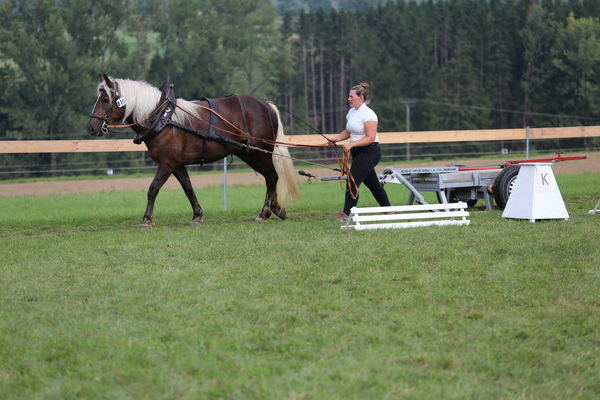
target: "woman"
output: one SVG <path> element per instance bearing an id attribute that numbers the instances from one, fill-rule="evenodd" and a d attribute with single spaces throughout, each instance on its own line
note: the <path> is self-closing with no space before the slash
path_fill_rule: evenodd
<path id="1" fill-rule="evenodd" d="M 374 111 L 365 103 L 368 98 L 369 85 L 363 82 L 358 85 L 352 87 L 349 92 L 348 102 L 351 107 L 346 116 L 347 121 L 346 128 L 338 134 L 329 139 L 334 143 L 350 138 L 349 142 L 343 144 L 344 149 L 351 152 L 352 158 L 352 164 L 350 170 L 353 179 L 348 179 L 346 189 L 344 208 L 336 221 L 346 221 L 351 209 L 358 203 L 358 188 L 363 181 L 367 186 L 380 206 L 389 206 L 390 204 L 387 194 L 380 182 L 374 168 L 381 159 L 381 155 L 377 133 L 378 118 Z"/>

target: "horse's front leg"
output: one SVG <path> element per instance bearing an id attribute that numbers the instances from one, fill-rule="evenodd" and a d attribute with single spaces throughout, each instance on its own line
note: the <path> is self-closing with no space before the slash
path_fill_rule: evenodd
<path id="1" fill-rule="evenodd" d="M 203 211 L 198 201 L 194 191 L 187 171 L 185 166 L 180 166 L 173 171 L 175 176 L 181 185 L 190 203 L 193 210 L 193 218 L 190 224 L 193 226 L 201 224 L 203 221 Z"/>
<path id="2" fill-rule="evenodd" d="M 147 206 L 142 220 L 140 223 L 140 228 L 151 228 L 152 224 L 153 212 L 154 205 L 156 197 L 161 188 L 169 177 L 173 171 L 173 169 L 169 167 L 159 164 L 159 165 L 154 178 L 149 188 L 147 198 L 148 196 Z"/>

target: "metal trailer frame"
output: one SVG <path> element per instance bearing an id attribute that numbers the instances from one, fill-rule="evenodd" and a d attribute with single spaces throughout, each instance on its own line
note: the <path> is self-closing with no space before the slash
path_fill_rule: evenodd
<path id="1" fill-rule="evenodd" d="M 586 159 L 586 156 L 563 157 L 559 151 L 556 156 L 551 158 L 530 159 L 510 161 L 506 161 L 496 168 L 455 166 L 443 167 L 397 168 L 386 168 L 379 177 L 382 184 L 389 183 L 400 183 L 405 185 L 411 192 L 408 199 L 408 204 L 412 204 L 415 200 L 421 204 L 428 204 L 419 191 L 431 191 L 436 192 L 440 203 L 446 203 L 458 201 L 465 201 L 471 208 L 480 199 L 484 199 L 486 204 L 486 210 L 490 211 L 494 209 L 494 198 L 492 191 L 497 182 L 497 178 L 501 175 L 506 168 L 524 163 L 535 162 L 555 162 Z"/>
<path id="2" fill-rule="evenodd" d="M 427 191 L 436 192 L 439 202 L 445 204 L 463 200 L 471 207 L 480 199 L 484 199 L 486 204 L 486 210 L 490 211 L 494 209 L 494 196 L 492 191 L 497 183 L 497 179 L 505 172 L 510 172 L 507 168 L 521 163 L 540 162 L 555 162 L 586 159 L 586 156 L 563 157 L 559 151 L 556 156 L 551 158 L 530 159 L 511 161 L 507 161 L 496 167 L 475 167 L 457 166 L 402 168 L 385 168 L 378 178 L 382 184 L 391 183 L 403 184 L 410 192 L 407 204 L 411 205 L 415 201 L 421 204 L 429 204 L 424 198 L 420 191 Z M 305 176 L 309 179 L 318 179 L 322 181 L 345 180 L 346 176 L 325 177 L 319 178 L 308 172 L 300 170 L 299 174 Z M 496 190 L 507 190 L 510 194 L 510 188 L 496 188 Z M 515 173 L 511 180 L 517 178 Z M 590 214 L 595 210 L 590 210 Z"/>
<path id="3" fill-rule="evenodd" d="M 493 197 L 487 188 L 495 182 L 502 168 L 461 171 L 459 167 L 423 167 L 421 168 L 386 168 L 380 176 L 380 183 L 397 183 L 404 184 L 410 192 L 407 204 L 412 204 L 415 200 L 421 204 L 428 204 L 420 192 L 425 191 L 436 192 L 439 202 L 445 204 L 455 201 L 464 201 L 473 205 L 478 199 L 485 199 L 486 209 L 490 211 L 494 209 Z"/>

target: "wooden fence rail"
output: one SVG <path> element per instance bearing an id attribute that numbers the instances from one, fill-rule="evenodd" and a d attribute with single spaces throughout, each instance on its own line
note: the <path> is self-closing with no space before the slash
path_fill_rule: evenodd
<path id="1" fill-rule="evenodd" d="M 517 140 L 527 140 L 528 136 L 530 140 L 573 138 L 600 137 L 600 126 L 580 126 L 576 127 L 541 128 L 517 129 L 470 130 L 428 131 L 400 132 L 382 132 L 378 133 L 381 144 L 415 143 L 454 142 Z M 0 141 L 0 153 L 58 153 L 81 152 L 115 152 L 146 151 L 146 146 L 132 144 L 132 139 L 107 139 L 103 140 L 34 140 L 12 141 Z M 290 135 L 286 137 L 291 144 L 305 144 L 316 145 L 324 143 L 324 139 L 320 135 L 314 134 L 310 135 Z"/>

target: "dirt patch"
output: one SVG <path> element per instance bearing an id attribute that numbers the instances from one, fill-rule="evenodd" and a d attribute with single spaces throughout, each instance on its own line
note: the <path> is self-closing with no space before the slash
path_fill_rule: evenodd
<path id="1" fill-rule="evenodd" d="M 102 192 L 136 190 L 147 190 L 152 180 L 151 176 L 143 178 L 120 178 L 93 180 L 52 181 L 21 183 L 0 184 L 0 197 L 29 196 L 42 196 L 56 194 L 67 194 L 93 192 Z M 555 163 L 553 167 L 554 174 L 576 174 L 588 172 L 600 173 L 600 153 L 571 154 L 567 156 L 586 155 L 588 159 Z M 228 185 L 249 185 L 264 184 L 264 179 L 259 175 L 253 172 L 229 172 L 228 177 Z M 194 188 L 223 185 L 223 174 L 210 174 L 192 175 L 191 178 Z M 494 166 L 508 160 L 514 160 L 519 158 L 477 159 L 455 161 L 455 164 L 474 166 Z M 452 164 L 448 160 L 439 162 L 429 162 L 425 164 L 416 162 L 411 165 L 404 165 L 401 167 L 420 166 L 446 166 Z M 320 177 L 335 175 L 332 171 L 324 169 L 310 170 L 315 175 Z M 164 188 L 180 188 L 179 182 L 172 176 L 165 184 Z M 299 181 L 304 181 L 302 177 L 298 176 Z"/>
<path id="2" fill-rule="evenodd" d="M 0 184 L 0 197 L 6 197 L 30 195 L 44 196 L 54 194 L 64 194 L 85 193 L 118 191 L 147 190 L 152 182 L 153 177 L 146 177 L 142 178 L 120 178 L 89 180 L 57 181 L 51 181 L 23 183 Z M 248 172 L 242 173 L 228 173 L 228 185 L 250 185 L 264 183 L 264 179 L 260 176 L 254 173 Z M 203 174 L 190 176 L 194 188 L 198 188 L 210 186 L 217 186 L 223 184 L 223 174 Z M 172 175 L 162 188 L 181 188 L 177 180 Z"/>

